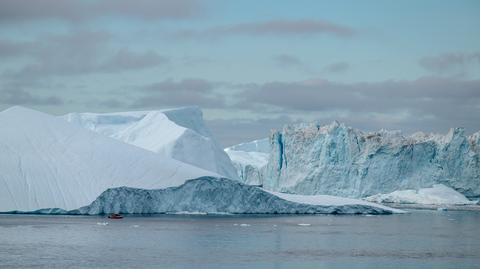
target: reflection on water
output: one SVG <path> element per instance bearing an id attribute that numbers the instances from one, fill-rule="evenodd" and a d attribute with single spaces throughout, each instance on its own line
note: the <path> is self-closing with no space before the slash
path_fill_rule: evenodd
<path id="1" fill-rule="evenodd" d="M 0 268 L 39 267 L 58 268 L 271 268 L 480 268 L 480 212 L 456 212 L 416 211 L 410 214 L 385 216 L 189 216 L 164 215 L 143 217 L 128 216 L 122 220 L 110 220 L 103 217 L 5 215 L 0 215 Z"/>

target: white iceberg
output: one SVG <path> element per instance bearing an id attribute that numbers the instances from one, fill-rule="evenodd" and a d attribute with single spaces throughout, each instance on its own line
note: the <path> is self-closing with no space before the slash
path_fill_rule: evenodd
<path id="1" fill-rule="evenodd" d="M 21 107 L 13 107 L 0 113 L 0 212 L 19 211 L 33 211 L 44 208 L 60 208 L 66 210 L 71 210 L 90 204 L 106 189 L 123 186 L 151 189 L 179 186 L 189 179 L 208 175 L 217 177 L 217 174 L 196 167 L 122 142 L 69 123 L 57 117 Z"/>
<path id="2" fill-rule="evenodd" d="M 232 179 L 237 179 L 236 171 L 228 157 L 215 140 L 204 124 L 201 110 L 197 107 L 185 107 L 181 108 L 153 111 L 141 111 L 106 113 L 71 113 L 61 117 L 69 122 L 133 145 L 155 152 L 163 156 L 172 158 L 187 163 Z"/>

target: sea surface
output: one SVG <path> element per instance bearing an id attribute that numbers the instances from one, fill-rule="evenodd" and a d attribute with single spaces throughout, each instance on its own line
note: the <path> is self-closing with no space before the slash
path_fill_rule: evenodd
<path id="1" fill-rule="evenodd" d="M 221 216 L 165 215 L 143 216 L 127 216 L 121 220 L 111 220 L 101 216 L 46 216 L 24 215 L 0 215 L 0 268 L 215 268 L 298 268 L 454 268 L 459 269 L 480 268 L 480 212 L 442 211 L 420 210 L 407 214 L 380 216 L 335 216 L 325 215 L 303 216 L 253 216 L 249 215 Z"/>

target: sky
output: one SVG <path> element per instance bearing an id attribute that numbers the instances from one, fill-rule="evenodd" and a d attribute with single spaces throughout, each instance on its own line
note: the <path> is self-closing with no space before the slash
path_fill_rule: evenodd
<path id="1" fill-rule="evenodd" d="M 199 106 L 210 129 L 224 146 L 269 136 L 271 131 L 296 122 L 317 121 L 323 124 L 336 120 L 366 131 L 382 129 L 403 130 L 406 134 L 418 131 L 446 133 L 451 127 L 465 127 L 467 134 L 480 130 L 480 5 L 480 1 L 413 0 L 395 1 L 391 0 L 339 1 L 302 0 L 295 1 L 253 0 L 234 1 L 220 0 L 134 0 L 0 0 L 0 110 L 19 105 L 58 115 L 70 112 L 103 112 L 160 109 L 183 106 Z"/>

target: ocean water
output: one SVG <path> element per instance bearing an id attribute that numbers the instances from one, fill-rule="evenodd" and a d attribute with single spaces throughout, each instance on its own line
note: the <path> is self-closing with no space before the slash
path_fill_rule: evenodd
<path id="1" fill-rule="evenodd" d="M 0 268 L 217 268 L 385 268 L 454 268 L 458 269 L 480 268 L 480 212 L 429 211 L 424 210 L 400 215 L 378 216 L 330 216 L 326 215 L 304 216 L 184 216 L 177 215 L 127 216 L 121 220 L 110 220 L 104 217 L 64 216 L 0 215 Z"/>

